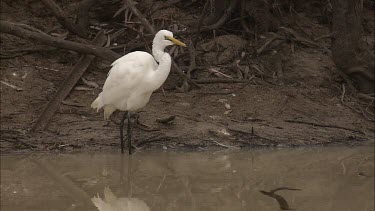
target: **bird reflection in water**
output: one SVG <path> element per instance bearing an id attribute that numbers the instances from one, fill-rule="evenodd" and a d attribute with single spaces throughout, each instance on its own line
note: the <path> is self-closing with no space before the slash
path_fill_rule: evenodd
<path id="1" fill-rule="evenodd" d="M 109 188 L 110 187 L 105 187 L 104 192 L 104 197 L 100 198 L 99 194 L 95 197 L 91 198 L 91 200 L 95 206 L 96 206 L 99 211 L 150 211 L 150 209 L 147 204 L 143 201 L 139 199 L 135 198 L 129 198 L 125 197 L 121 198 L 116 197 L 113 193 Z"/>

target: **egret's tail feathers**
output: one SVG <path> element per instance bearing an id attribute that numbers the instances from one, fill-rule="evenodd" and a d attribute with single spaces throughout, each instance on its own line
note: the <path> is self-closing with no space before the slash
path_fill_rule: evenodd
<path id="1" fill-rule="evenodd" d="M 103 101 L 101 97 L 101 94 L 99 94 L 99 96 L 95 99 L 91 105 L 91 108 L 96 109 L 98 111 L 100 110 L 98 109 L 104 108 L 104 119 L 107 120 L 108 120 L 111 115 L 116 109 L 114 106 L 110 105 L 104 105 Z"/>
<path id="2" fill-rule="evenodd" d="M 98 113 L 99 109 L 103 107 L 103 103 L 100 94 L 93 102 L 91 105 L 91 109 L 92 108 L 97 110 Z"/>
<path id="3" fill-rule="evenodd" d="M 110 105 L 105 105 L 104 108 L 104 119 L 107 120 L 109 119 L 111 115 L 116 109 L 114 106 Z"/>
<path id="4" fill-rule="evenodd" d="M 125 207 L 121 209 L 119 202 L 117 201 L 118 199 L 112 192 L 108 187 L 105 187 L 104 192 L 104 197 L 102 198 L 100 198 L 99 194 L 95 197 L 91 198 L 92 203 L 97 207 L 99 211 L 105 211 L 124 210 L 129 210 Z M 120 209 L 118 209 L 119 207 Z"/>

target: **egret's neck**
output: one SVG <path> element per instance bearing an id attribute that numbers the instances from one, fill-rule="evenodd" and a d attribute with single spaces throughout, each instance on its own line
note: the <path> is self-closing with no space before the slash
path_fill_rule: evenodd
<path id="1" fill-rule="evenodd" d="M 152 52 L 155 59 L 158 63 L 160 63 L 164 54 L 167 54 L 164 50 L 166 46 L 161 44 L 161 43 L 154 41 L 152 48 Z"/>
<path id="2" fill-rule="evenodd" d="M 170 72 L 171 66 L 171 57 L 168 53 L 164 52 L 165 46 L 163 46 L 158 43 L 154 43 L 152 51 L 155 59 L 159 64 L 157 69 L 152 76 L 152 86 L 154 90 L 158 89 L 165 81 L 167 78 Z"/>

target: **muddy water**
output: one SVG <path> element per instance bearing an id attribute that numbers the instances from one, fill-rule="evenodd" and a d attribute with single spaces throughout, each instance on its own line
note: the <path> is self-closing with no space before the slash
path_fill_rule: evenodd
<path id="1" fill-rule="evenodd" d="M 261 149 L 242 151 L 198 152 L 137 152 L 129 159 L 128 155 L 122 156 L 117 152 L 103 153 L 24 155 L 1 155 L 1 211 L 24 210 L 102 210 L 111 211 L 130 210 L 134 211 L 157 210 L 163 211 L 176 210 L 202 210 L 238 211 L 242 210 L 273 211 L 283 209 L 331 211 L 374 211 L 374 146 L 348 148 L 344 147 L 282 149 Z"/>

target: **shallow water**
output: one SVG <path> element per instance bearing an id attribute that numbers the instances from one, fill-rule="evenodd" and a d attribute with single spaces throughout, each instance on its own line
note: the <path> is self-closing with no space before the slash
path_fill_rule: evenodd
<path id="1" fill-rule="evenodd" d="M 233 211 L 247 210 L 268 211 L 280 210 L 279 206 L 296 210 L 343 211 L 374 211 L 374 146 L 365 147 L 340 147 L 277 149 L 258 149 L 242 151 L 188 152 L 137 152 L 129 159 L 128 155 L 121 156 L 119 152 L 101 153 L 22 155 L 1 155 L 1 211 L 22 210 L 98 210 L 93 201 L 99 206 L 107 206 L 100 209 L 110 211 L 130 210 L 135 211 L 153 210 L 167 211 L 171 210 L 208 211 L 212 210 Z M 273 198 L 260 192 L 261 190 L 269 191 L 281 187 L 301 190 L 281 190 L 274 192 Z M 102 201 L 104 189 L 106 192 L 107 202 Z"/>

